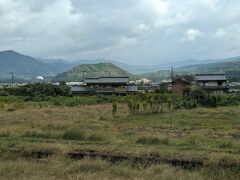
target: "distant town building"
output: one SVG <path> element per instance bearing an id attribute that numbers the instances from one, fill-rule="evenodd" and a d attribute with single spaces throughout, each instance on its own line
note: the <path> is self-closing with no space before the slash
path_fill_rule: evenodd
<path id="1" fill-rule="evenodd" d="M 139 84 L 144 84 L 144 85 L 152 83 L 153 81 L 146 78 L 141 78 L 140 80 L 136 80 L 136 83 Z"/>
<path id="2" fill-rule="evenodd" d="M 129 78 L 127 77 L 100 77 L 98 78 L 86 78 L 83 85 L 75 85 L 71 86 L 71 90 L 74 95 L 89 94 L 108 94 L 125 95 L 128 93 L 134 93 L 138 91 L 138 89 L 136 85 L 134 84 L 129 84 Z"/>
<path id="3" fill-rule="evenodd" d="M 66 82 L 66 85 L 71 86 L 84 85 L 84 82 Z M 58 84 L 59 84 L 59 83 L 58 82 Z"/>
<path id="4" fill-rule="evenodd" d="M 35 77 L 35 79 L 40 80 L 44 80 L 44 77 L 40 76 L 36 76 L 38 77 Z"/>
<path id="5" fill-rule="evenodd" d="M 141 79 L 133 81 L 130 81 L 129 84 L 135 84 L 133 85 L 137 86 L 138 90 L 138 92 L 144 93 L 149 92 L 154 92 L 158 90 L 159 88 L 159 83 L 154 83 L 153 81 L 146 78 L 141 78 Z"/>
<path id="6" fill-rule="evenodd" d="M 202 89 L 208 92 L 221 93 L 223 93 L 227 91 L 228 89 L 228 85 L 227 78 L 225 74 L 197 74 L 196 73 L 195 78 L 196 85 L 200 86 Z"/>
<path id="7" fill-rule="evenodd" d="M 228 84 L 229 90 L 228 88 L 228 92 L 233 93 L 239 93 L 240 91 L 240 82 L 232 82 Z"/>
<path id="8" fill-rule="evenodd" d="M 158 83 L 152 83 L 154 82 L 147 84 L 137 84 L 138 88 L 138 91 L 143 93 L 148 92 L 155 92 L 159 91 L 160 87 L 160 84 Z"/>

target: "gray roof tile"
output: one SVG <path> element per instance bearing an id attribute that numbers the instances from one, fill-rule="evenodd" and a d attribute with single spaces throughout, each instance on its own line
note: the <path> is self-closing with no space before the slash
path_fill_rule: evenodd
<path id="1" fill-rule="evenodd" d="M 222 81 L 226 81 L 227 79 L 225 74 L 199 74 L 195 75 L 195 80 L 198 81 L 217 81 L 221 80 Z"/>

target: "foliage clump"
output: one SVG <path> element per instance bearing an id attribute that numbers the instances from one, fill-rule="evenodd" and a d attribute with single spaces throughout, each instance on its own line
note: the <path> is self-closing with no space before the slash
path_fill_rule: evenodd
<path id="1" fill-rule="evenodd" d="M 34 83 L 32 84 L 27 84 L 27 85 L 10 88 L 7 88 L 1 89 L 0 94 L 1 95 L 23 96 L 30 97 L 34 97 L 51 96 L 70 96 L 71 94 L 70 87 L 69 87 L 64 83 L 60 83 L 59 85 L 55 85 L 48 83 Z"/>

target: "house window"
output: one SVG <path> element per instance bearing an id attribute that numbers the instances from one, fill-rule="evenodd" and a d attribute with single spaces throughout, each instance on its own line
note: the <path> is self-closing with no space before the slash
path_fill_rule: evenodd
<path id="1" fill-rule="evenodd" d="M 217 83 L 219 87 L 220 86 L 222 85 L 222 82 L 219 82 Z"/>

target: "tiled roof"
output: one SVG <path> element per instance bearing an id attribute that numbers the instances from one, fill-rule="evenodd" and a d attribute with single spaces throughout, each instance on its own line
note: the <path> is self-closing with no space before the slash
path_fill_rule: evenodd
<path id="1" fill-rule="evenodd" d="M 97 78 L 87 78 L 85 79 L 85 83 L 98 83 L 102 84 L 107 83 L 128 83 L 129 79 L 129 77 L 101 77 Z"/>
<path id="2" fill-rule="evenodd" d="M 227 79 L 225 74 L 196 74 L 195 76 L 195 80 L 198 81 L 220 81 L 218 80 L 222 81 L 226 81 Z"/>

